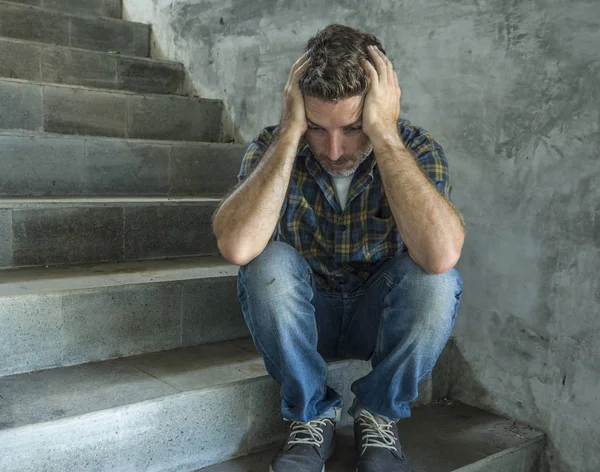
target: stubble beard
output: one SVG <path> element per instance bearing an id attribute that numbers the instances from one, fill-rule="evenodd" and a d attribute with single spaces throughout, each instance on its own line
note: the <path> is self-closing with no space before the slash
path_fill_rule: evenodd
<path id="1" fill-rule="evenodd" d="M 328 166 L 329 159 L 325 156 L 318 156 L 317 160 L 319 161 L 324 169 L 330 176 L 335 177 L 346 177 L 351 175 L 355 173 L 357 169 L 367 158 L 371 153 L 373 149 L 370 143 L 365 150 L 360 154 L 358 159 L 347 159 L 343 157 L 340 159 L 345 160 L 352 160 L 356 163 L 351 167 L 347 169 L 333 169 Z"/>

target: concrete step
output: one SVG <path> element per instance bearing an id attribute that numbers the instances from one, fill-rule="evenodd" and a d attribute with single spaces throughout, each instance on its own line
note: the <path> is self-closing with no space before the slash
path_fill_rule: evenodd
<path id="1" fill-rule="evenodd" d="M 413 409 L 411 418 L 398 422 L 400 439 L 410 463 L 413 472 L 539 472 L 545 441 L 544 434 L 528 427 L 481 410 L 453 401 L 444 401 Z M 326 463 L 326 472 L 356 472 L 356 456 L 352 426 L 338 428 L 334 456 Z M 246 457 L 200 469 L 203 472 L 266 472 L 271 460 L 278 451 L 278 447 Z"/>
<path id="2" fill-rule="evenodd" d="M 213 214 L 219 203 L 219 199 L 192 197 L 183 199 L 141 198 L 24 199 L 0 199 L 0 239 L 3 243 L 0 247 L 0 268 L 56 265 L 95 262 L 128 261 L 217 254 L 218 250 L 211 228 Z"/>
<path id="3" fill-rule="evenodd" d="M 53 268 L 32 268 L 0 271 L 0 358 L 0 376 L 3 376 L 182 347 L 228 340 L 249 336 L 237 298 L 236 277 L 238 268 L 228 263 L 220 257 L 199 257 L 165 260 L 73 266 Z"/>
<path id="4" fill-rule="evenodd" d="M 286 426 L 279 413 L 280 401 L 277 384 L 267 376 L 262 363 L 250 340 L 232 341 L 97 363 L 0 378 L 0 471 L 20 472 L 159 471 L 190 471 L 268 447 L 282 440 Z M 329 384 L 343 396 L 346 406 L 351 404 L 350 383 L 369 371 L 369 363 L 347 360 L 330 363 Z M 341 424 L 348 424 L 348 418 L 344 416 Z"/>
<path id="5" fill-rule="evenodd" d="M 20 79 L 48 83 L 76 85 L 108 89 L 125 90 L 141 93 L 174 94 L 181 94 L 183 89 L 184 71 L 182 64 L 132 56 L 128 56 L 28 41 L 0 37 L 0 77 Z"/>
<path id="6" fill-rule="evenodd" d="M 13 3 L 19 3 L 54 10 L 76 14 L 92 16 L 101 16 L 120 19 L 122 14 L 121 0 L 9 0 Z"/>
<path id="7" fill-rule="evenodd" d="M 48 196 L 52 197 L 85 196 L 162 196 L 166 197 L 189 196 L 221 197 L 238 182 L 236 177 L 246 147 L 241 145 L 212 143 L 133 140 L 114 138 L 66 136 L 29 133 L 7 132 L 0 135 L 0 197 L 13 197 Z"/>
<path id="8" fill-rule="evenodd" d="M 150 26 L 144 24 L 129 22 L 118 19 L 97 17 L 73 14 L 71 9 L 49 9 L 5 1 L 0 1 L 0 36 L 18 39 L 37 41 L 47 43 L 108 52 L 115 51 L 128 55 L 149 57 Z M 57 2 L 64 2 L 67 0 L 57 0 Z M 89 0 L 90 6 L 95 2 Z M 101 0 L 99 4 L 105 3 Z"/>
<path id="9" fill-rule="evenodd" d="M 0 79 L 0 130 L 21 130 L 76 135 L 88 135 L 145 139 L 215 142 L 228 142 L 232 133 L 223 126 L 224 114 L 223 103 L 219 100 L 189 98 L 172 95 L 144 95 L 123 91 L 102 90 L 77 86 L 55 85 L 12 79 Z"/>

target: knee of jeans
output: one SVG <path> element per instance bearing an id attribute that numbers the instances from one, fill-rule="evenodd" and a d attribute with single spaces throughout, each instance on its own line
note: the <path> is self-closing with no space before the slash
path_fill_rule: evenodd
<path id="1" fill-rule="evenodd" d="M 261 291 L 273 289 L 278 290 L 289 285 L 290 281 L 298 277 L 309 279 L 310 268 L 308 264 L 295 248 L 286 243 L 278 241 L 274 241 L 267 244 L 262 253 L 245 266 L 240 267 L 239 275 L 244 281 L 245 286 L 260 287 Z"/>
<path id="2" fill-rule="evenodd" d="M 432 274 L 427 272 L 411 258 L 407 251 L 395 257 L 389 269 L 389 275 L 394 285 L 404 278 L 407 278 L 417 283 L 422 290 L 429 286 L 433 290 L 442 289 L 452 289 L 462 291 L 462 278 L 459 272 L 454 268 L 441 274 Z"/>
<path id="3" fill-rule="evenodd" d="M 398 301 L 409 305 L 416 317 L 415 323 L 422 323 L 426 328 L 434 330 L 452 328 L 462 293 L 462 278 L 459 272 L 454 268 L 441 274 L 429 274 L 406 253 L 401 256 L 397 256 L 390 276 L 394 285 L 394 290 L 398 292 Z"/>

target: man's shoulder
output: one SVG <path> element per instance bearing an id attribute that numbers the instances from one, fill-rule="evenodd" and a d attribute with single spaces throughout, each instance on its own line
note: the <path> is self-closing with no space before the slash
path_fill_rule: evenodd
<path id="1" fill-rule="evenodd" d="M 250 145 L 250 149 L 255 149 L 258 147 L 263 152 L 270 147 L 277 137 L 279 125 L 271 125 L 263 128 L 253 139 Z M 297 153 L 301 155 L 306 152 L 308 144 L 304 135 L 299 141 Z"/>
<path id="2" fill-rule="evenodd" d="M 419 126 L 415 125 L 407 119 L 402 118 L 398 120 L 398 131 L 405 145 L 419 157 L 426 155 L 431 152 L 434 152 L 439 154 L 443 152 L 441 145 L 435 139 L 429 131 Z"/>
<path id="3" fill-rule="evenodd" d="M 265 127 L 257 133 L 255 137 L 253 138 L 252 143 L 265 146 L 267 147 L 271 145 L 275 138 L 277 129 L 277 125 L 275 125 Z"/>
<path id="4" fill-rule="evenodd" d="M 423 136 L 431 137 L 428 131 L 421 127 L 412 123 L 411 121 L 405 118 L 399 118 L 397 122 L 398 130 L 400 134 L 404 141 L 409 141 L 415 139 L 416 137 Z"/>

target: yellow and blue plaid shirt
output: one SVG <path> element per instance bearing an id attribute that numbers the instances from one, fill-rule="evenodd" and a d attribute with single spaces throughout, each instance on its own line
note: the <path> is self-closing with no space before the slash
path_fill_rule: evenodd
<path id="1" fill-rule="evenodd" d="M 372 152 L 356 170 L 349 189 L 346 206 L 343 211 L 338 201 L 331 178 L 316 159 L 304 138 L 299 146 L 287 193 L 272 240 L 282 241 L 294 247 L 306 260 L 312 269 L 318 287 L 328 292 L 338 290 L 351 291 L 363 284 L 380 263 L 407 249 L 402 241 L 385 194 L 379 170 Z M 442 148 L 427 131 L 401 118 L 398 122 L 399 133 L 405 145 L 416 157 L 422 168 L 441 194 L 449 199 L 451 191 L 447 161 Z M 243 159 L 238 177 L 239 182 L 243 181 L 257 166 L 262 156 L 275 139 L 276 126 L 264 128 L 250 144 Z"/>

